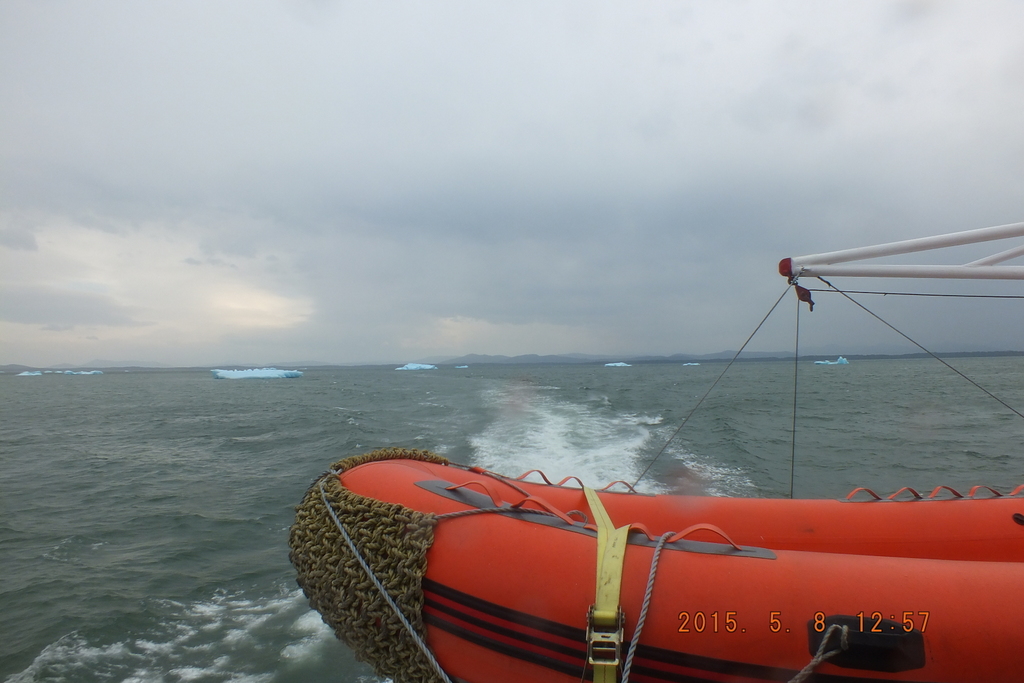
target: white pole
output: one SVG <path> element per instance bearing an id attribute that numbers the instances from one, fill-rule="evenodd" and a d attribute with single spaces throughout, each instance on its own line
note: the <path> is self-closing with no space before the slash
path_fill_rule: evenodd
<path id="1" fill-rule="evenodd" d="M 991 279 L 1024 280 L 1024 266 L 1008 266 L 996 265 L 1024 254 L 1024 246 L 1017 247 L 962 265 L 834 265 L 855 261 L 1017 237 L 1024 237 L 1024 222 L 1006 225 L 864 247 L 784 259 L 779 265 L 780 274 L 791 278 L 805 276 L 893 277 L 914 278 Z"/>
<path id="2" fill-rule="evenodd" d="M 822 264 L 831 264 L 935 249 L 1009 238 L 1024 236 L 1024 222 L 1007 225 L 966 231 L 942 235 L 895 242 L 872 246 L 836 251 L 792 258 L 793 262 L 801 265 Z"/>
<path id="3" fill-rule="evenodd" d="M 1022 246 L 1007 250 L 991 256 L 966 264 L 968 266 L 981 266 L 994 265 L 1016 257 L 1024 255 L 1024 244 Z"/>
<path id="4" fill-rule="evenodd" d="M 806 277 L 824 276 L 918 278 L 957 279 L 994 279 L 1024 280 L 1024 266 L 966 266 L 882 265 L 814 265 L 797 267 L 794 259 L 794 273 Z"/>

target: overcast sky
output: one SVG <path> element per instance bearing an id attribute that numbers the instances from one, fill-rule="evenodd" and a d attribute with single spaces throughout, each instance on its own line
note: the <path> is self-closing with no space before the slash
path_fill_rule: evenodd
<path id="1" fill-rule="evenodd" d="M 0 362 L 45 366 L 105 359 L 192 365 L 299 361 L 402 362 L 443 355 L 552 353 L 635 354 L 703 353 L 738 348 L 787 286 L 775 269 L 782 257 L 1024 221 L 1024 3 L 1017 0 L 957 2 L 527 2 L 333 2 L 329 0 L 120 1 L 0 0 Z M 1023 302 L 864 298 L 863 302 L 936 350 L 1024 348 Z M 820 294 L 813 314 L 801 314 L 801 349 L 838 354 L 869 350 L 914 350 L 838 297 Z M 1022 282 L 944 284 L 850 280 L 836 282 L 847 288 L 1024 293 Z M 753 346 L 760 350 L 792 349 L 794 301 L 788 298 Z"/>

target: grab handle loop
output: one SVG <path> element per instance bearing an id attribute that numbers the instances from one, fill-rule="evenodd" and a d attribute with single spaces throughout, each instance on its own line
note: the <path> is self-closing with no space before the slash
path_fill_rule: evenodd
<path id="1" fill-rule="evenodd" d="M 995 489 L 989 486 L 983 485 L 976 485 L 971 488 L 968 494 L 967 494 L 969 498 L 977 498 L 976 494 L 980 491 L 985 490 L 989 491 L 993 496 L 991 497 L 1003 497 L 1001 493 Z"/>
<path id="2" fill-rule="evenodd" d="M 514 509 L 525 508 L 527 503 L 533 503 L 539 508 L 553 515 L 570 525 L 576 524 L 569 516 L 541 497 L 531 495 L 510 506 Z"/>
<path id="3" fill-rule="evenodd" d="M 584 492 L 596 524 L 598 533 L 595 602 L 588 611 L 587 645 L 588 649 L 587 662 L 593 669 L 593 683 L 617 683 L 621 656 L 625 616 L 619 604 L 624 557 L 630 525 L 616 528 L 597 494 L 592 488 L 584 487 Z"/>
<path id="4" fill-rule="evenodd" d="M 737 551 L 743 551 L 725 532 L 715 525 L 707 524 L 696 524 L 672 535 L 667 542 L 671 543 L 682 539 L 694 532 L 700 530 L 712 532 L 719 536 Z"/>
<path id="5" fill-rule="evenodd" d="M 945 490 L 949 492 L 956 498 L 963 498 L 963 495 L 955 489 L 950 486 L 946 485 L 940 485 L 933 490 L 929 496 L 929 499 L 936 499 L 941 491 Z"/>
<path id="6" fill-rule="evenodd" d="M 532 469 L 514 478 L 515 481 L 524 481 L 526 477 L 530 475 L 535 473 L 539 475 L 547 485 L 554 485 L 550 480 L 545 474 L 544 472 L 538 469 Z"/>
<path id="7" fill-rule="evenodd" d="M 883 500 L 879 495 L 869 488 L 863 487 L 859 487 L 850 492 L 846 498 L 847 501 L 851 501 L 857 494 L 861 492 L 865 492 L 871 496 L 875 500 Z"/>
<path id="8" fill-rule="evenodd" d="M 490 497 L 495 507 L 500 507 L 506 503 L 487 483 L 479 480 L 472 480 L 463 483 L 445 487 L 445 490 L 452 491 L 462 488 L 468 488 L 472 486 L 478 486 Z"/>
<path id="9" fill-rule="evenodd" d="M 617 484 L 621 484 L 625 486 L 631 493 L 637 493 L 636 489 L 630 483 L 623 480 L 617 480 L 608 484 L 599 490 L 602 492 L 608 492 L 611 488 Z"/>
<path id="10" fill-rule="evenodd" d="M 896 500 L 898 496 L 899 496 L 905 492 L 909 492 L 912 496 L 914 500 L 919 500 L 923 497 L 916 490 L 910 487 L 903 487 L 896 492 L 888 496 L 888 500 Z"/>

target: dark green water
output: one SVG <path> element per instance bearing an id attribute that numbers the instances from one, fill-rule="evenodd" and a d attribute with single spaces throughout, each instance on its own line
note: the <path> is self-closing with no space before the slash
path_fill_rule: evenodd
<path id="1" fill-rule="evenodd" d="M 589 484 L 635 478 L 721 371 L 721 364 L 699 365 L 486 367 L 397 372 L 389 368 L 310 370 L 301 379 L 216 381 L 207 372 L 114 372 L 93 376 L 0 377 L 0 678 L 10 683 L 36 681 L 372 682 L 378 680 L 327 631 L 296 589 L 285 545 L 294 507 L 313 478 L 338 458 L 392 445 L 433 449 L 454 460 L 512 474 L 538 467 L 553 476 L 579 475 Z M 889 493 L 907 484 L 924 491 L 943 483 L 962 489 L 981 483 L 1007 490 L 1024 481 L 1024 421 L 933 361 L 886 360 L 827 367 L 801 363 L 794 491 L 798 497 L 839 497 L 858 485 Z M 790 490 L 792 363 L 738 363 L 656 464 L 645 486 L 660 489 L 685 465 L 707 491 L 715 495 L 785 496 Z M 1013 406 L 1024 407 L 1024 358 L 961 359 L 953 363 Z"/>

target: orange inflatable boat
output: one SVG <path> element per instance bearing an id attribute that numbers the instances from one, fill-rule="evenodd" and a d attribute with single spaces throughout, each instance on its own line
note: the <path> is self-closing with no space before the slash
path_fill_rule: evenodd
<path id="1" fill-rule="evenodd" d="M 579 682 L 818 681 L 996 682 L 1022 680 L 1017 650 L 1024 641 L 1024 486 L 1004 496 L 988 489 L 964 495 L 946 488 L 923 497 L 910 490 L 886 500 L 862 492 L 849 501 L 736 499 L 609 492 L 511 479 L 476 468 L 462 467 L 427 452 L 390 449 L 340 461 L 313 485 L 299 508 L 290 538 L 291 557 L 306 595 L 336 633 L 381 674 L 397 681 L 449 681 L 467 683 Z"/>

